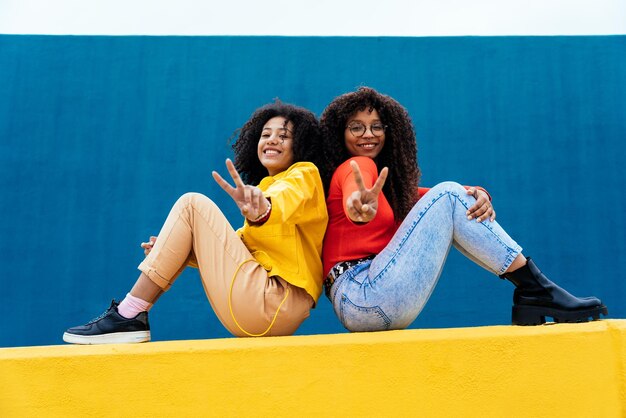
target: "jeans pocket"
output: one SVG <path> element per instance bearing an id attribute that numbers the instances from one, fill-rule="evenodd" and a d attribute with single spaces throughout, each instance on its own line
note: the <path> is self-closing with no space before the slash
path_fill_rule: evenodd
<path id="1" fill-rule="evenodd" d="M 391 321 L 379 306 L 365 307 L 354 304 L 345 294 L 342 294 L 340 304 L 340 319 L 344 327 L 351 332 L 377 331 L 388 330 L 391 324 Z"/>

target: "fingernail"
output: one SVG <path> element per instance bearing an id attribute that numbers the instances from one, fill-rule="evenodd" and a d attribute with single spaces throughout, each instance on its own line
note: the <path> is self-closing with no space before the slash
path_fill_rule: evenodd
<path id="1" fill-rule="evenodd" d="M 467 219 L 470 220 L 473 218 L 471 216 L 467 216 Z"/>

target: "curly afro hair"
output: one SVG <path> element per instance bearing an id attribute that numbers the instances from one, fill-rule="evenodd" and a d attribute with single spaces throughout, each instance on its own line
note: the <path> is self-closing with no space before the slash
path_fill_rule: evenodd
<path id="1" fill-rule="evenodd" d="M 344 135 L 348 120 L 356 113 L 365 109 L 377 111 L 383 124 L 388 125 L 385 134 L 385 145 L 375 160 L 379 171 L 384 167 L 389 167 L 389 173 L 383 191 L 392 207 L 396 221 L 402 221 L 417 201 L 417 188 L 420 176 L 420 170 L 417 163 L 417 148 L 415 132 L 409 115 L 405 108 L 391 97 L 384 95 L 369 87 L 360 87 L 357 91 L 344 94 L 334 99 L 323 112 L 320 121 L 323 136 L 326 143 L 325 156 L 332 170 L 323 179 L 326 189 L 329 185 L 332 173 L 339 165 L 351 157 L 345 145 Z"/>
<path id="2" fill-rule="evenodd" d="M 255 111 L 239 131 L 238 137 L 232 146 L 235 156 L 234 165 L 246 184 L 257 185 L 264 177 L 268 176 L 268 172 L 258 159 L 257 146 L 265 123 L 272 118 L 280 116 L 286 118 L 285 127 L 290 121 L 293 125 L 293 147 L 294 163 L 304 161 L 312 162 L 318 167 L 321 177 L 325 178 L 331 170 L 329 163 L 324 160 L 323 145 L 319 124 L 315 115 L 309 110 L 289 104 L 283 103 L 278 99 L 271 103 L 263 106 Z"/>

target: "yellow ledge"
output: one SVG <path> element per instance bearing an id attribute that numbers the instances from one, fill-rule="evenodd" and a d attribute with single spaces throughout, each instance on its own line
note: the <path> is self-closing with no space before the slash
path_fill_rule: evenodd
<path id="1" fill-rule="evenodd" d="M 606 320 L 583 324 L 556 324 L 533 327 L 498 326 L 471 328 L 411 330 L 369 333 L 262 338 L 159 342 L 133 345 L 24 347 L 0 349 L 0 417 L 36 417 L 143 416 L 147 417 L 246 416 L 313 416 L 528 417 L 622 417 L 626 415 L 626 320 Z"/>

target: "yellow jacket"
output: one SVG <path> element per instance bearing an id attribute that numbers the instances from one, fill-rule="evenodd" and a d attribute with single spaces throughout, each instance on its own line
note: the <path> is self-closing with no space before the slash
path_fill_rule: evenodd
<path id="1" fill-rule="evenodd" d="M 269 276 L 279 276 L 291 284 L 304 289 L 317 301 L 321 293 L 323 278 L 321 255 L 323 240 L 328 221 L 323 185 L 317 167 L 309 162 L 300 162 L 294 164 L 286 170 L 274 176 L 265 177 L 258 186 L 263 192 L 264 196 L 271 200 L 272 207 L 269 219 L 261 225 L 251 224 L 246 220 L 243 227 L 237 231 L 244 243 L 258 262 L 267 270 Z"/>

